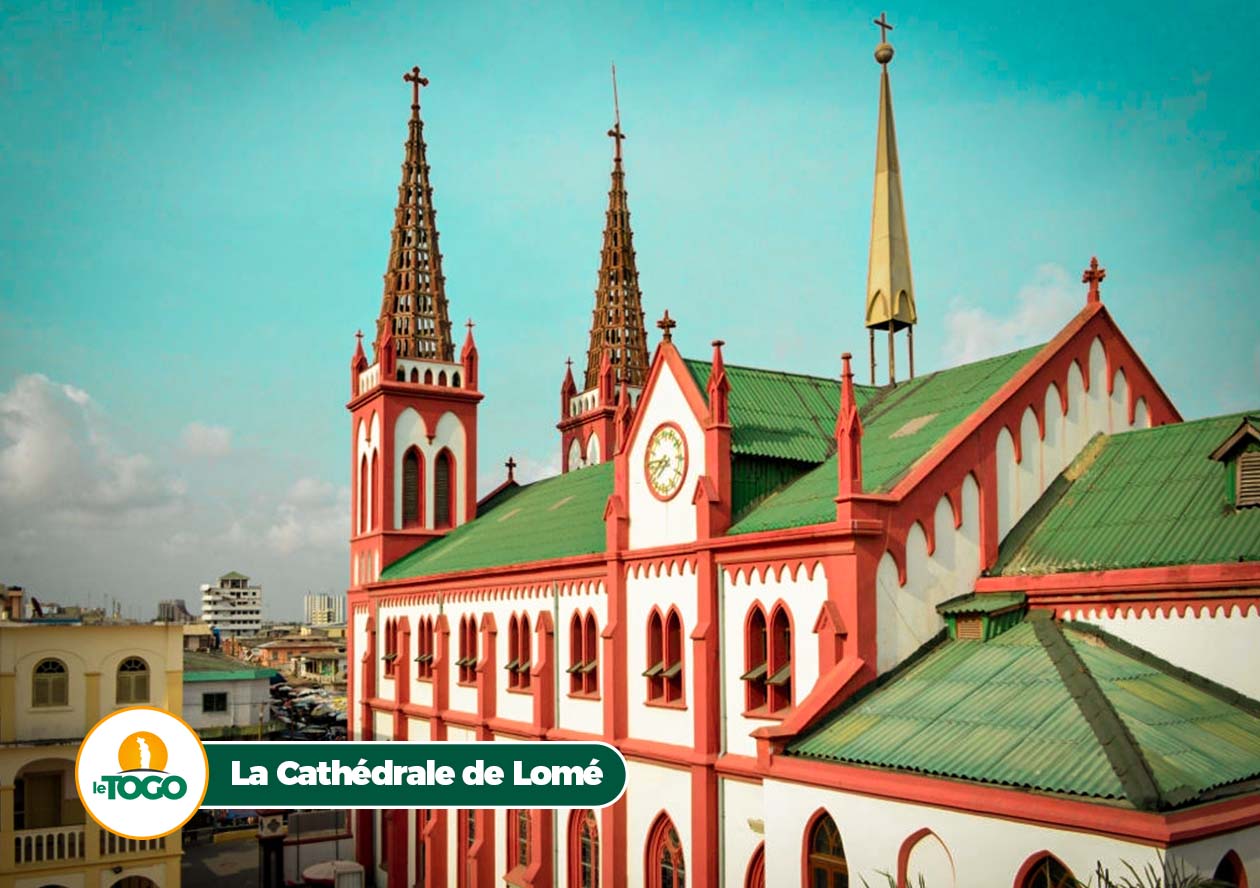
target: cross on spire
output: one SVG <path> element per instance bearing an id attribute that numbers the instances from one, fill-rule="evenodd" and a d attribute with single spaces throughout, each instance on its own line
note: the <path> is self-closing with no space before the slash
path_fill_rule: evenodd
<path id="1" fill-rule="evenodd" d="M 413 93 L 412 110 L 419 110 L 419 89 L 429 84 L 429 79 L 421 75 L 419 66 L 413 66 L 410 72 L 404 73 L 403 77 L 404 81 L 412 84 Z"/>
<path id="2" fill-rule="evenodd" d="M 510 482 L 514 481 L 514 471 L 517 466 L 517 464 L 513 457 L 509 456 L 508 460 L 504 464 L 508 471 L 508 475 L 507 480 Z"/>
<path id="3" fill-rule="evenodd" d="M 657 323 L 657 327 L 663 331 L 663 340 L 666 342 L 672 342 L 672 331 L 677 325 L 676 321 L 670 317 L 668 309 L 666 309 L 663 316 Z"/>
<path id="4" fill-rule="evenodd" d="M 611 68 L 612 72 L 612 83 L 613 89 L 615 121 L 613 127 L 607 131 L 608 137 L 614 139 L 615 153 L 615 159 L 619 161 L 621 158 L 621 143 L 626 137 L 621 128 L 620 121 L 618 96 L 615 63 L 613 63 Z"/>
<path id="5" fill-rule="evenodd" d="M 475 325 L 471 318 L 468 318 L 465 325 L 467 329 L 470 336 Z"/>
<path id="6" fill-rule="evenodd" d="M 877 19 L 873 20 L 874 24 L 881 29 L 881 43 L 887 42 L 887 31 L 893 30 L 894 26 L 887 22 L 885 13 L 881 11 L 881 16 Z"/>
<path id="7" fill-rule="evenodd" d="M 1106 269 L 1100 266 L 1096 256 L 1091 258 L 1090 265 L 1083 273 L 1081 282 L 1089 284 L 1087 303 L 1096 303 L 1101 301 L 1100 292 L 1100 285 L 1106 276 Z"/>

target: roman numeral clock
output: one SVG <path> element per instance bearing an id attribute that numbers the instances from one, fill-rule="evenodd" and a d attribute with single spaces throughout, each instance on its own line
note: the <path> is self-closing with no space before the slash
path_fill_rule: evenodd
<path id="1" fill-rule="evenodd" d="M 688 465 L 687 445 L 681 429 L 673 423 L 663 423 L 652 432 L 646 447 L 644 466 L 645 478 L 652 493 L 660 500 L 667 501 L 677 495 L 686 476 Z"/>

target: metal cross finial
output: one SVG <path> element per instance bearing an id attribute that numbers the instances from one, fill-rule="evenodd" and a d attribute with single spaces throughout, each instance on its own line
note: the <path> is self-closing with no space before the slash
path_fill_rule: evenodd
<path id="1" fill-rule="evenodd" d="M 614 126 L 606 132 L 609 137 L 614 139 L 615 151 L 615 159 L 621 160 L 621 143 L 626 137 L 621 128 L 620 122 L 618 92 L 617 88 L 615 62 L 612 66 L 612 83 L 613 87 L 615 119 Z"/>
<path id="2" fill-rule="evenodd" d="M 465 325 L 470 335 L 475 325 L 473 321 L 469 318 Z"/>
<path id="3" fill-rule="evenodd" d="M 356 331 L 356 338 L 359 342 L 361 344 L 364 335 L 361 329 Z"/>
<path id="4" fill-rule="evenodd" d="M 419 110 L 419 89 L 429 84 L 429 79 L 421 75 L 419 66 L 413 66 L 410 72 L 405 73 L 403 76 L 404 81 L 412 83 L 413 93 L 413 99 L 412 106 L 413 110 Z"/>
<path id="5" fill-rule="evenodd" d="M 509 457 L 505 464 L 508 471 L 508 482 L 514 481 L 514 471 L 517 466 L 516 462 L 512 456 Z"/>
<path id="6" fill-rule="evenodd" d="M 672 330 L 677 326 L 676 321 L 671 318 L 667 308 L 662 318 L 657 323 L 657 327 L 663 331 L 663 340 L 666 342 L 672 342 Z"/>
<path id="7" fill-rule="evenodd" d="M 885 13 L 881 11 L 881 16 L 873 21 L 881 30 L 881 43 L 887 42 L 887 32 L 894 29 L 892 25 L 887 22 Z"/>
<path id="8" fill-rule="evenodd" d="M 566 360 L 566 369 L 571 370 L 573 362 L 570 356 Z"/>
<path id="9" fill-rule="evenodd" d="M 1097 257 L 1092 257 L 1089 266 L 1083 273 L 1081 282 L 1089 284 L 1087 303 L 1095 303 L 1100 301 L 1100 285 L 1106 276 L 1106 268 L 1100 267 Z"/>

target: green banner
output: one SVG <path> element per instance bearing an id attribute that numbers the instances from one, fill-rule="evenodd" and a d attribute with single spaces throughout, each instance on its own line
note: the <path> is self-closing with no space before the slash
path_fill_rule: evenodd
<path id="1" fill-rule="evenodd" d="M 209 766 L 209 782 L 202 808 L 519 808 L 604 807 L 620 797 L 626 784 L 626 763 L 618 750 L 603 742 L 208 742 L 204 744 Z"/>

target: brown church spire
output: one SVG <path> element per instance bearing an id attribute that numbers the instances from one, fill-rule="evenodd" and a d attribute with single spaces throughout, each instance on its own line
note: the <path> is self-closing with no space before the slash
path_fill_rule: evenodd
<path id="1" fill-rule="evenodd" d="M 606 353 L 615 370 L 616 379 L 634 386 L 642 386 L 646 378 L 648 363 L 644 322 L 622 160 L 622 140 L 626 137 L 621 131 L 614 65 L 613 80 L 615 124 L 607 133 L 614 143 L 614 156 L 595 307 L 593 314 L 584 389 L 589 390 L 599 383 L 601 361 Z"/>
<path id="2" fill-rule="evenodd" d="M 454 356 L 432 195 L 419 104 L 419 90 L 429 82 L 416 66 L 402 78 L 412 86 L 413 98 L 387 270 L 384 276 L 384 293 L 375 342 L 378 361 L 387 330 L 391 333 L 396 356 L 407 358 L 452 361 Z"/>

